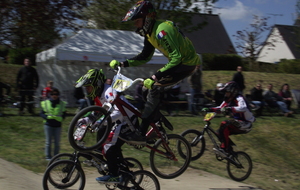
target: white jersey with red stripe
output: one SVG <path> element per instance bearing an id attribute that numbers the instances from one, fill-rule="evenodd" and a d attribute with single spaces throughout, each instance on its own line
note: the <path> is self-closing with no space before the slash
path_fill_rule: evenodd
<path id="1" fill-rule="evenodd" d="M 220 106 L 211 109 L 217 111 L 224 107 L 230 107 L 232 111 L 233 117 L 234 119 L 238 120 L 251 122 L 251 123 L 255 121 L 255 118 L 249 108 L 245 99 L 242 95 L 238 95 L 236 98 L 229 102 L 223 101 Z"/>
<path id="2" fill-rule="evenodd" d="M 104 88 L 102 93 L 100 97 L 96 97 L 99 101 L 100 99 L 100 104 L 95 101 L 96 105 L 101 106 L 105 103 L 107 102 L 108 103 L 112 101 L 116 96 L 117 94 L 116 90 L 113 89 L 110 85 L 106 84 L 104 84 Z M 114 106 L 115 110 L 111 113 L 112 122 L 116 122 L 118 119 L 123 125 L 125 121 L 124 122 L 123 116 L 119 110 L 116 106 Z M 125 110 L 129 117 L 131 117 L 134 115 L 131 111 L 126 108 L 125 109 Z M 120 97 L 121 99 L 129 104 L 133 107 L 135 107 L 129 103 L 127 99 L 123 96 L 121 95 Z"/>

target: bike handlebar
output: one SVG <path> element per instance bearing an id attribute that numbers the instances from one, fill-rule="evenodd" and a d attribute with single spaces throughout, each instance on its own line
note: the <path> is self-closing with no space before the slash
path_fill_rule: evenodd
<path id="1" fill-rule="evenodd" d="M 141 78 L 137 78 L 133 80 L 121 74 L 121 67 L 119 66 L 118 65 L 117 69 L 113 69 L 114 72 L 116 72 L 116 75 L 115 76 L 119 76 L 121 78 L 121 83 L 120 83 L 119 82 L 117 86 L 120 84 L 120 85 L 118 90 L 115 88 L 118 88 L 114 84 L 117 81 L 119 81 L 119 79 L 117 79 L 114 77 L 113 86 L 113 88 L 117 90 L 117 91 L 121 92 L 126 90 L 130 87 L 138 82 L 142 82 L 145 80 Z M 122 83 L 124 82 L 122 81 L 126 81 L 126 80 L 128 81 L 123 84 L 121 84 Z"/>

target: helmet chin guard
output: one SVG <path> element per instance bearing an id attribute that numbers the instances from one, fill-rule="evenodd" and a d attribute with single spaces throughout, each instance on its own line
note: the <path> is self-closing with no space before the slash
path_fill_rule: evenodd
<path id="1" fill-rule="evenodd" d="M 141 28 L 137 28 L 135 32 L 141 35 L 141 36 L 145 36 L 145 35 L 150 33 L 155 22 L 156 15 L 157 13 L 152 3 L 148 1 L 139 1 L 130 9 L 122 20 L 122 22 L 124 22 L 138 19 L 139 18 L 143 18 L 143 27 Z"/>
<path id="2" fill-rule="evenodd" d="M 79 78 L 77 82 L 75 87 L 78 88 L 84 86 L 91 86 L 92 88 L 91 92 L 89 92 L 87 96 L 92 98 L 93 99 L 97 96 L 103 85 L 105 81 L 106 77 L 103 72 L 102 69 L 98 70 L 99 69 L 90 69 L 86 74 Z"/>

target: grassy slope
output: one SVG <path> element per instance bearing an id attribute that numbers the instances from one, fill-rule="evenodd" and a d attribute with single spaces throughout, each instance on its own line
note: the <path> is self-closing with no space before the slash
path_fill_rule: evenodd
<path id="1" fill-rule="evenodd" d="M 273 73 L 248 72 L 243 72 L 244 75 L 246 88 L 244 92 L 245 94 L 249 93 L 252 88 L 259 82 L 262 84 L 263 89 L 265 89 L 269 83 L 272 83 L 274 87 L 274 91 L 277 92 L 284 83 L 290 84 L 290 89 L 300 89 L 299 79 L 300 81 L 300 75 L 295 74 Z M 203 89 L 206 90 L 210 89 L 214 89 L 216 84 L 220 82 L 225 83 L 231 80 L 233 75 L 236 71 L 203 71 Z M 17 65 L 1 64 L 0 62 L 0 80 L 9 84 L 14 88 L 15 86 L 16 76 L 18 71 L 22 65 Z M 13 94 L 16 95 L 16 93 L 13 88 Z"/>
<path id="2" fill-rule="evenodd" d="M 296 113 L 294 118 L 287 118 L 280 116 L 273 116 L 269 115 L 258 118 L 253 129 L 249 134 L 244 135 L 232 136 L 234 142 L 238 145 L 237 150 L 246 151 L 251 157 L 254 163 L 253 171 L 250 177 L 244 182 L 266 189 L 300 189 L 300 165 L 299 161 L 300 153 L 299 149 L 300 145 L 298 139 L 300 135 L 299 115 Z M 9 114 L 4 118 L 0 118 L 0 126 L 1 130 L 0 137 L 0 157 L 13 162 L 17 163 L 26 168 L 40 173 L 45 170 L 46 162 L 44 159 L 44 135 L 41 117 L 33 117 L 28 115 L 21 117 L 16 115 L 17 109 L 6 109 L 4 113 Z M 299 75 L 252 73 L 244 72 L 247 87 L 250 89 L 258 80 L 263 80 L 264 87 L 269 83 L 278 84 L 278 86 L 285 82 L 289 83 L 292 87 L 298 85 Z M 209 147 L 211 144 L 206 137 L 208 147 L 202 158 L 196 161 L 192 162 L 190 166 L 196 168 L 214 173 L 223 176 L 228 177 L 226 170 L 226 165 L 216 160 Z M 180 133 L 189 128 L 201 129 L 204 123 L 200 117 L 191 117 L 183 111 L 179 117 L 168 117 L 175 129 L 174 133 Z M 215 83 L 230 80 L 233 72 L 225 71 L 204 71 L 204 89 L 212 89 Z M 64 122 L 61 146 L 61 152 L 72 152 L 67 137 L 67 128 L 75 109 L 69 109 L 70 116 Z M 19 67 L 6 67 L 4 70 L 0 63 L 0 79 L 7 79 L 9 83 L 14 84 L 16 73 Z M 126 145 L 124 147 L 124 154 L 132 157 L 132 152 L 145 165 L 149 163 L 149 154 L 132 148 Z M 213 120 L 213 127 L 216 129 L 223 117 L 219 117 Z"/>

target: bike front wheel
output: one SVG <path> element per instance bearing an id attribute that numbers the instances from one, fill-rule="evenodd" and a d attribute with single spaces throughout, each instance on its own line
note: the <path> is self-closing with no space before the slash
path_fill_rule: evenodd
<path id="1" fill-rule="evenodd" d="M 75 115 L 71 122 L 69 126 L 68 133 L 68 137 L 70 144 L 75 150 L 84 152 L 85 151 L 91 151 L 101 147 L 107 138 L 111 130 L 112 126 L 112 122 L 111 118 L 103 107 L 97 106 L 91 106 L 83 109 Z M 86 119 L 89 122 L 87 123 L 81 122 Z"/>
<path id="2" fill-rule="evenodd" d="M 130 189 L 137 190 L 141 189 L 152 190 L 160 190 L 160 184 L 156 176 L 150 172 L 145 170 L 138 170 L 140 171 L 133 172 L 131 177 L 127 178 L 124 183 L 126 188 L 123 189 Z"/>
<path id="3" fill-rule="evenodd" d="M 141 162 L 134 158 L 130 157 L 128 157 L 124 158 L 124 159 L 130 170 L 134 172 L 139 170 L 143 170 L 143 166 L 142 166 Z"/>
<path id="4" fill-rule="evenodd" d="M 53 157 L 52 158 L 48 163 L 47 166 L 48 167 L 53 163 L 60 160 L 73 160 L 74 154 L 68 153 L 60 153 L 58 154 Z"/>
<path id="5" fill-rule="evenodd" d="M 250 175 L 252 171 L 252 161 L 250 157 L 247 153 L 240 151 L 236 152 L 235 151 L 229 159 L 228 158 L 227 166 L 227 170 L 230 177 L 232 179 L 236 181 L 242 181 L 248 178 Z"/>
<path id="6" fill-rule="evenodd" d="M 191 154 L 191 149 L 189 144 L 187 140 L 181 136 L 176 134 L 169 134 L 165 143 L 160 139 L 156 142 L 153 148 L 150 153 L 150 165 L 153 172 L 158 176 L 165 179 L 171 179 L 177 177 L 183 173 L 187 168 L 189 166 Z"/>
<path id="7" fill-rule="evenodd" d="M 43 186 L 44 190 L 60 189 L 64 189 L 72 186 L 72 189 L 81 190 L 83 190 L 85 186 L 85 175 L 81 167 L 73 161 L 69 160 L 59 160 L 50 165 L 46 170 L 43 177 Z"/>
<path id="8" fill-rule="evenodd" d="M 205 140 L 203 135 L 202 132 L 199 131 L 194 129 L 189 129 L 185 131 L 180 135 L 182 136 L 188 141 L 191 147 L 191 161 L 194 161 L 198 159 L 203 155 L 205 148 Z M 200 139 L 198 138 L 201 137 Z"/>

